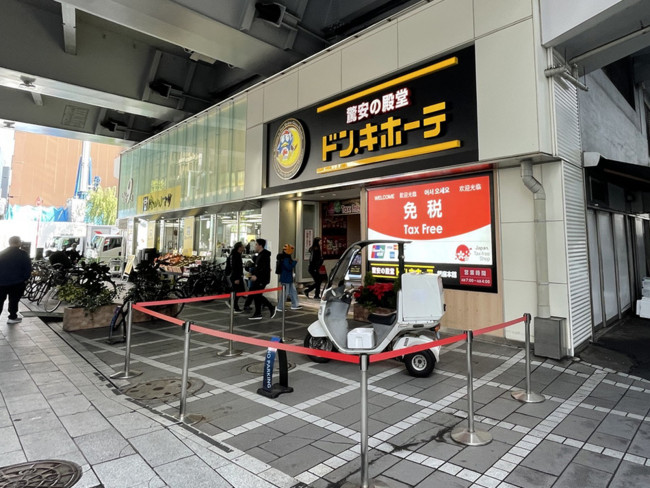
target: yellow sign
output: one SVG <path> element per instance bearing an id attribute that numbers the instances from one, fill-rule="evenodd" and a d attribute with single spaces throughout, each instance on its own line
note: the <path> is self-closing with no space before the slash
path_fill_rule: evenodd
<path id="1" fill-rule="evenodd" d="M 147 243 L 146 247 L 149 248 L 155 248 L 155 239 L 156 223 L 153 221 L 149 221 L 147 227 Z"/>
<path id="2" fill-rule="evenodd" d="M 129 255 L 124 269 L 123 274 L 129 275 L 133 268 L 134 262 L 136 256 L 134 255 Z"/>
<path id="3" fill-rule="evenodd" d="M 183 219 L 183 255 L 187 256 L 191 256 L 193 254 L 194 236 L 194 217 L 187 217 Z"/>
<path id="4" fill-rule="evenodd" d="M 179 186 L 178 186 L 162 190 L 149 192 L 148 194 L 138 196 L 137 214 L 161 212 L 180 208 L 180 201 L 181 187 Z"/>

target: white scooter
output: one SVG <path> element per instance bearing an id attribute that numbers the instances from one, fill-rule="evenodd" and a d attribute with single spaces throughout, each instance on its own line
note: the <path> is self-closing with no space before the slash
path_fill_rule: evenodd
<path id="1" fill-rule="evenodd" d="M 404 245 L 409 241 L 358 241 L 348 248 L 331 271 L 326 288 L 322 295 L 317 320 L 309 326 L 304 342 L 305 347 L 330 351 L 336 350 L 348 354 L 373 354 L 388 350 L 396 350 L 438 339 L 439 323 L 445 312 L 444 294 L 440 274 L 404 273 Z M 364 249 L 377 245 L 398 245 L 399 274 L 397 278 L 400 282 L 396 311 L 388 315 L 369 314 L 369 325 L 360 322 L 349 324 L 348 313 L 356 288 L 351 282 L 351 269 L 355 270 L 359 278 Z M 409 374 L 415 377 L 429 377 L 439 359 L 440 347 L 436 347 L 398 357 L 404 362 Z M 308 356 L 315 362 L 329 362 L 327 358 Z"/>

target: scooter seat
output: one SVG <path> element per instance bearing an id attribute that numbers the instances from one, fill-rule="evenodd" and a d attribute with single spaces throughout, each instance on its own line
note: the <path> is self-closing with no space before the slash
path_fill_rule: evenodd
<path id="1" fill-rule="evenodd" d="M 389 314 L 379 314 L 371 313 L 368 315 L 368 319 L 371 323 L 389 326 L 393 326 L 396 321 L 397 313 L 396 311 Z"/>

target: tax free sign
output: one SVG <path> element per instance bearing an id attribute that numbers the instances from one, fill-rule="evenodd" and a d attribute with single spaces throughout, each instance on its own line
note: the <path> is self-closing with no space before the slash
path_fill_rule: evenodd
<path id="1" fill-rule="evenodd" d="M 410 185 L 368 190 L 368 240 L 408 240 L 404 250 L 406 271 L 441 272 L 445 287 L 491 291 L 496 291 L 496 270 L 495 266 L 492 191 L 492 179 L 490 173 L 442 180 L 436 180 Z M 379 244 L 372 247 L 369 254 L 370 269 L 375 276 L 396 277 L 398 258 L 396 246 Z"/>
<path id="2" fill-rule="evenodd" d="M 266 193 L 305 187 L 304 183 L 311 182 L 318 184 L 344 182 L 376 176 L 383 176 L 430 169 L 478 160 L 478 148 L 474 48 L 470 47 L 342 94 L 335 98 L 276 120 L 267 125 Z"/>

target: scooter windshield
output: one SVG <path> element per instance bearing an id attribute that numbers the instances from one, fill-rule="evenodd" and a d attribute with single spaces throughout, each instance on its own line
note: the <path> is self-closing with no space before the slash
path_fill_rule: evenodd
<path id="1" fill-rule="evenodd" d="M 356 244 L 347 249 L 338 261 L 330 275 L 327 288 L 332 289 L 334 288 L 345 287 L 346 281 L 349 281 L 349 270 L 356 257 L 364 247 Z"/>

